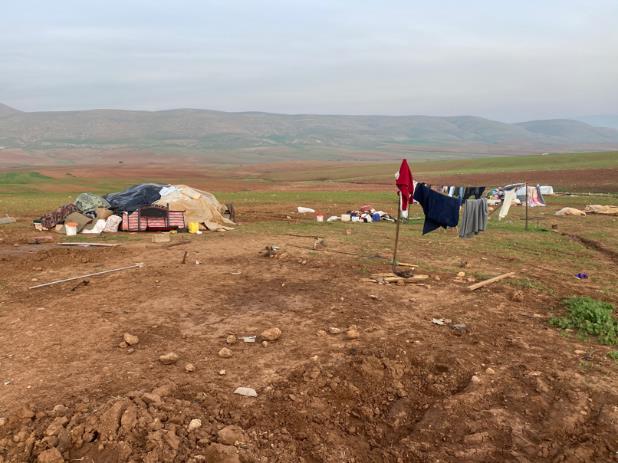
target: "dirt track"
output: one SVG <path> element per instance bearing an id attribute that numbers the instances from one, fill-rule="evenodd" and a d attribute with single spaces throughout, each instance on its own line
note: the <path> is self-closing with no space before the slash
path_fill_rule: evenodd
<path id="1" fill-rule="evenodd" d="M 289 246 L 295 239 L 276 238 L 287 254 L 278 260 L 258 255 L 273 237 L 230 233 L 201 236 L 189 243 L 169 248 L 144 241 L 104 250 L 41 248 L 38 252 L 14 247 L 10 241 L 0 244 L 0 324 L 1 417 L 8 418 L 0 428 L 0 462 L 34 461 L 46 449 L 58 448 L 66 459 L 87 462 L 163 461 L 252 462 L 409 462 L 413 461 L 536 462 L 614 462 L 618 451 L 618 402 L 616 366 L 600 349 L 561 336 L 547 325 L 547 306 L 555 302 L 542 294 L 514 290 L 501 283 L 471 294 L 448 273 L 434 272 L 428 286 L 379 285 L 360 282 L 366 271 L 386 271 L 380 261 L 360 263 L 355 257 L 305 251 Z M 69 284 L 29 291 L 33 276 L 40 282 L 125 265 L 144 261 L 144 269 L 92 279 L 86 287 Z M 281 338 L 263 347 L 260 342 L 227 344 L 226 337 L 254 335 L 275 325 L 283 331 Z M 356 324 L 360 338 L 328 333 L 330 326 L 344 329 Z M 140 338 L 133 351 L 119 345 L 125 331 Z M 445 318 L 466 326 L 460 331 L 431 323 L 432 318 Z M 232 394 L 237 386 L 254 387 L 259 397 L 247 398 Z M 173 350 L 180 358 L 176 364 L 162 365 L 157 357 Z M 469 264 L 480 269 L 496 265 L 480 259 Z M 188 423 L 197 417 L 203 425 L 190 433 Z M 216 355 L 223 346 L 232 350 L 231 359 Z M 193 373 L 184 372 L 188 361 L 196 367 Z M 187 265 L 180 264 L 185 249 L 188 253 Z M 241 427 L 220 433 L 227 424 Z"/>

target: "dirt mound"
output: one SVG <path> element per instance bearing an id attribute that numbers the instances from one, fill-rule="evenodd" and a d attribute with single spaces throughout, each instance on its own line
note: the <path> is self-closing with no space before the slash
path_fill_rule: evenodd
<path id="1" fill-rule="evenodd" d="M 323 365 L 315 358 L 291 372 L 287 379 L 266 387 L 254 400 L 206 389 L 201 392 L 167 383 L 149 391 L 135 391 L 100 404 L 88 401 L 42 410 L 27 404 L 0 429 L 0 462 L 76 460 L 103 462 L 192 462 L 231 463 L 268 461 L 307 462 L 538 461 L 578 462 L 609 461 L 618 419 L 617 398 L 583 390 L 585 377 L 576 378 L 582 389 L 572 389 L 573 377 L 550 376 L 518 366 L 475 373 L 464 361 L 442 354 L 420 356 L 401 346 L 385 349 L 360 349 L 353 347 L 338 359 Z"/>

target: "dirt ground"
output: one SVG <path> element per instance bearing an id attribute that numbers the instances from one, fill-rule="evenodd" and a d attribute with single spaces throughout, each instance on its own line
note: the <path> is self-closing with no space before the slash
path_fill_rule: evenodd
<path id="1" fill-rule="evenodd" d="M 562 334 L 548 325 L 549 309 L 577 283 L 557 281 L 551 272 L 534 270 L 528 263 L 478 255 L 458 264 L 463 271 L 496 274 L 511 270 L 530 275 L 553 288 L 552 294 L 501 282 L 471 293 L 466 282 L 456 282 L 450 263 L 459 262 L 458 250 L 429 249 L 420 238 L 415 248 L 405 248 L 401 258 L 414 263 L 430 256 L 435 266 L 416 270 L 431 277 L 420 285 L 381 285 L 362 281 L 369 273 L 390 271 L 383 258 L 389 249 L 371 249 L 372 260 L 333 251 L 358 251 L 354 238 L 337 227 L 328 239 L 333 245 L 320 252 L 311 250 L 311 239 L 273 234 L 264 229 L 174 237 L 173 245 L 152 243 L 149 236 L 137 236 L 113 248 L 61 248 L 53 244 L 27 245 L 36 232 L 20 226 L 3 233 L 0 249 L 0 463 L 13 462 L 332 462 L 618 462 L 618 365 L 607 357 L 608 347 Z M 145 267 L 31 291 L 27 287 L 61 278 L 140 263 Z M 616 262 L 600 252 L 595 257 L 610 279 Z M 263 257 L 260 251 L 273 242 L 282 248 L 276 258 Z M 262 331 L 276 327 L 282 331 L 279 339 L 263 342 Z M 233 394 L 237 387 L 254 388 L 257 398 Z M 158 357 L 173 351 L 177 361 L 165 365 Z M 134 346 L 122 342 L 125 332 L 139 338 Z M 246 343 L 238 337 L 257 335 L 256 342 Z M 231 357 L 219 356 L 222 348 L 230 349 Z M 446 319 L 445 325 L 432 324 L 432 319 Z"/>

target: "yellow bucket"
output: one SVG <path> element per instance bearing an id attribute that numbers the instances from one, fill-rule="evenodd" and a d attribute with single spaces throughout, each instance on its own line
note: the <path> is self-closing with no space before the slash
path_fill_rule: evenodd
<path id="1" fill-rule="evenodd" d="M 200 227 L 198 222 L 189 222 L 188 227 L 188 231 L 189 233 L 194 234 L 198 233 Z"/>

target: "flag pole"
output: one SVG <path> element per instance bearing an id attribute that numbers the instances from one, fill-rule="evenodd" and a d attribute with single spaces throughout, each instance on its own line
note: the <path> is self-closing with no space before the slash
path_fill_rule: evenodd
<path id="1" fill-rule="evenodd" d="M 397 216 L 396 233 L 395 241 L 393 258 L 392 265 L 392 270 L 394 274 L 396 269 L 397 263 L 397 259 L 396 261 L 397 256 L 399 236 L 401 219 L 401 206 L 400 199 L 399 199 L 397 204 L 398 212 Z"/>

